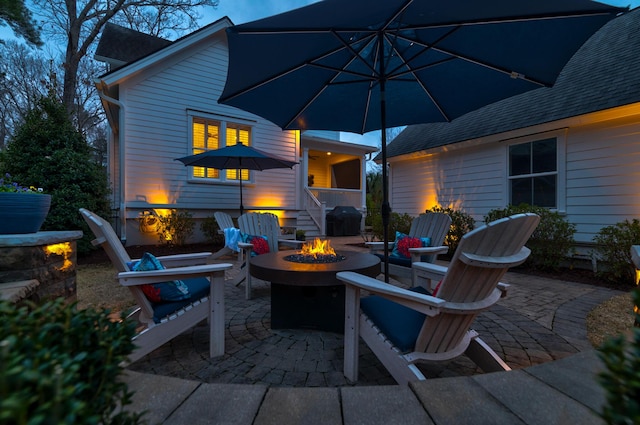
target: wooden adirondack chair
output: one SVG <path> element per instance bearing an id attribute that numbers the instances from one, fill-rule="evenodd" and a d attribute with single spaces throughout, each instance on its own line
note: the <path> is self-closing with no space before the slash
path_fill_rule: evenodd
<path id="1" fill-rule="evenodd" d="M 92 243 L 103 247 L 117 271 L 117 277 L 120 284 L 129 288 L 139 307 L 134 314 L 143 327 L 133 339 L 137 347 L 130 357 L 132 362 L 140 358 L 204 320 L 208 320 L 210 328 L 210 357 L 224 355 L 224 271 L 232 268 L 232 264 L 206 264 L 211 257 L 211 252 L 157 257 L 167 269 L 148 271 L 132 271 L 130 267 L 132 261 L 110 224 L 106 220 L 83 208 L 79 211 L 97 238 Z M 151 303 L 141 289 L 141 285 L 171 281 L 180 279 L 189 287 L 191 298 L 182 301 Z"/>
<path id="2" fill-rule="evenodd" d="M 507 286 L 499 282 L 508 268 L 523 263 L 531 252 L 524 246 L 541 219 L 535 214 L 520 214 L 492 222 L 466 234 L 461 240 L 448 268 L 422 262 L 412 264 L 429 279 L 442 279 L 435 297 L 428 295 L 419 288 L 406 290 L 351 272 L 341 272 L 336 276 L 346 284 L 345 316 L 344 375 L 352 382 L 358 381 L 358 336 L 363 339 L 400 385 L 413 380 L 424 380 L 425 377 L 415 364 L 421 361 L 446 361 L 465 354 L 485 372 L 511 369 L 470 327 L 478 313 L 492 306 L 506 293 Z M 376 295 L 361 298 L 359 292 L 363 290 Z"/>
<path id="3" fill-rule="evenodd" d="M 389 276 L 406 283 L 413 281 L 412 263 L 419 261 L 433 263 L 438 254 L 447 253 L 448 249 L 443 243 L 451 225 L 451 220 L 450 216 L 444 213 L 424 213 L 413 219 L 408 236 L 414 238 L 431 238 L 430 246 L 419 248 L 409 248 L 411 258 L 401 258 L 389 257 Z M 383 259 L 384 242 L 367 242 L 371 253 Z M 389 242 L 389 253 L 392 252 L 395 242 Z M 384 264 L 382 260 L 381 265 L 381 272 L 384 273 Z"/>
<path id="4" fill-rule="evenodd" d="M 219 234 L 224 235 L 224 229 L 235 228 L 232 217 L 229 214 L 219 211 L 214 213 L 214 217 L 218 225 L 220 230 L 218 232 Z M 225 245 L 225 246 L 216 252 L 212 254 L 211 259 L 217 259 L 224 256 L 229 255 L 238 255 L 238 261 L 242 261 L 242 250 L 236 252 L 232 249 Z"/>
<path id="5" fill-rule="evenodd" d="M 254 236 L 262 236 L 266 237 L 269 248 L 269 252 L 278 252 L 280 244 L 294 247 L 300 247 L 304 242 L 291 239 L 282 239 L 278 217 L 270 213 L 245 213 L 238 218 L 238 225 L 241 233 Z M 250 270 L 251 256 L 254 246 L 250 243 L 239 243 L 239 247 L 245 251 L 244 257 L 245 259 L 245 275 L 244 275 L 246 299 L 251 299 L 251 277 Z"/>

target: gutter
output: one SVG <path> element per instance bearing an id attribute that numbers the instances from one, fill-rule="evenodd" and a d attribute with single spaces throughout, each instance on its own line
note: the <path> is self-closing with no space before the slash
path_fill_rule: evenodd
<path id="1" fill-rule="evenodd" d="M 120 111 L 118 121 L 118 141 L 119 169 L 119 173 L 118 177 L 119 181 L 119 188 L 120 224 L 120 239 L 124 246 L 126 243 L 126 225 L 125 180 L 125 169 L 124 140 L 123 133 L 124 125 L 125 105 L 120 100 L 107 96 L 103 91 L 104 83 L 100 81 L 100 86 L 97 90 L 100 98 L 105 101 L 113 104 L 120 108 Z"/>

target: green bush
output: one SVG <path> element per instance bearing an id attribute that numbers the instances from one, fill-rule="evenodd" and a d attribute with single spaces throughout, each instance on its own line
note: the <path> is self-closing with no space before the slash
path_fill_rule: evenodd
<path id="1" fill-rule="evenodd" d="M 540 216 L 541 219 L 539 224 L 527 243 L 526 246 L 531 249 L 531 255 L 527 261 L 527 265 L 542 269 L 551 270 L 558 269 L 563 261 L 571 251 L 575 243 L 574 236 L 576 229 L 575 225 L 570 223 L 557 212 L 553 212 L 546 208 L 525 204 L 521 204 L 516 206 L 510 205 L 504 209 L 499 209 L 491 210 L 484 219 L 485 223 L 516 214 L 525 213 L 534 213 Z"/>
<path id="2" fill-rule="evenodd" d="M 448 255 L 453 255 L 458 245 L 461 238 L 467 233 L 475 228 L 475 223 L 472 217 L 468 214 L 460 210 L 456 210 L 450 207 L 444 208 L 440 206 L 435 206 L 430 209 L 426 210 L 426 212 L 444 213 L 450 216 L 452 223 L 449 231 L 445 239 L 445 243 L 448 247 Z"/>
<path id="3" fill-rule="evenodd" d="M 168 215 L 162 215 L 158 216 L 159 222 L 158 230 L 160 243 L 171 245 L 180 246 L 184 245 L 187 239 L 193 234 L 195 226 L 195 221 L 191 213 L 185 210 L 181 211 L 176 210 L 172 210 Z"/>
<path id="4" fill-rule="evenodd" d="M 220 229 L 218 224 L 214 216 L 210 216 L 205 218 L 200 224 L 200 228 L 202 232 L 208 241 L 214 244 L 220 244 L 224 245 L 224 235 L 218 232 L 225 229 Z"/>
<path id="5" fill-rule="evenodd" d="M 605 391 L 606 401 L 600 414 L 606 423 L 619 425 L 634 424 L 640 424 L 640 327 L 635 327 L 630 338 L 624 335 L 608 339 L 599 349 L 599 355 L 605 366 L 605 370 L 598 375 L 599 381 Z M 635 289 L 634 294 L 635 305 L 640 307 L 640 289 Z M 640 315 L 637 311 L 636 323 L 640 323 Z"/>
<path id="6" fill-rule="evenodd" d="M 626 220 L 611 226 L 603 227 L 594 238 L 594 242 L 598 245 L 597 249 L 601 259 L 606 266 L 598 270 L 598 276 L 606 280 L 623 285 L 635 284 L 635 268 L 633 264 L 630 251 L 632 245 L 640 244 L 640 221 L 634 218 L 632 221 Z"/>
<path id="7" fill-rule="evenodd" d="M 31 304 L 18 307 L 7 302 L 0 302 L 0 418 L 0 424 L 140 424 L 140 414 L 122 411 L 121 407 L 131 404 L 132 394 L 119 378 L 123 371 L 121 364 L 135 348 L 132 341 L 136 326 L 130 322 L 113 322 L 108 319 L 108 311 L 78 310 L 75 304 L 66 304 L 60 299 L 37 306 Z"/>
<path id="8" fill-rule="evenodd" d="M 390 242 L 395 240 L 396 231 L 407 234 L 409 233 L 413 217 L 405 213 L 402 214 L 391 212 L 388 230 L 388 236 Z M 372 230 L 374 237 L 381 241 L 383 240 L 383 227 L 381 214 L 380 213 L 371 216 Z"/>
<path id="9" fill-rule="evenodd" d="M 78 212 L 79 208 L 86 208 L 103 217 L 111 217 L 108 197 L 110 190 L 107 180 L 106 170 L 94 160 L 92 151 L 81 133 L 74 127 L 64 106 L 52 96 L 40 99 L 34 108 L 27 113 L 23 124 L 16 131 L 4 151 L 0 152 L 0 175 L 11 174 L 12 178 L 23 185 L 43 188 L 44 192 L 51 195 L 51 208 L 41 229 L 46 231 L 83 230 L 83 238 L 77 242 L 78 253 L 84 253 L 94 249 L 91 244 L 93 234 Z"/>

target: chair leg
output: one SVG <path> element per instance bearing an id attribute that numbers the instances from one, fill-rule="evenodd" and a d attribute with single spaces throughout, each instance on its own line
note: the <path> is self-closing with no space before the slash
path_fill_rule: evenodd
<path id="1" fill-rule="evenodd" d="M 360 292 L 359 288 L 355 288 L 350 286 L 346 286 L 345 291 L 345 319 L 344 342 L 344 376 L 350 381 L 356 383 L 358 378 L 359 336 L 360 332 L 359 303 Z"/>
<path id="2" fill-rule="evenodd" d="M 485 372 L 511 371 L 511 369 L 481 338 L 477 337 L 472 339 L 465 352 L 465 354 Z"/>

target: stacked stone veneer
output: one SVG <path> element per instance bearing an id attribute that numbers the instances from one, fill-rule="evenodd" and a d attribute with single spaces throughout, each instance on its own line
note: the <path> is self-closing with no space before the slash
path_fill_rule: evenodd
<path id="1" fill-rule="evenodd" d="M 69 301 L 76 301 L 76 275 L 77 253 L 76 240 L 82 237 L 82 231 L 58 231 L 54 232 L 41 232 L 29 234 L 0 235 L 0 290 L 3 283 L 22 281 L 36 279 L 40 283 L 35 295 L 39 300 L 46 300 L 63 297 Z"/>

